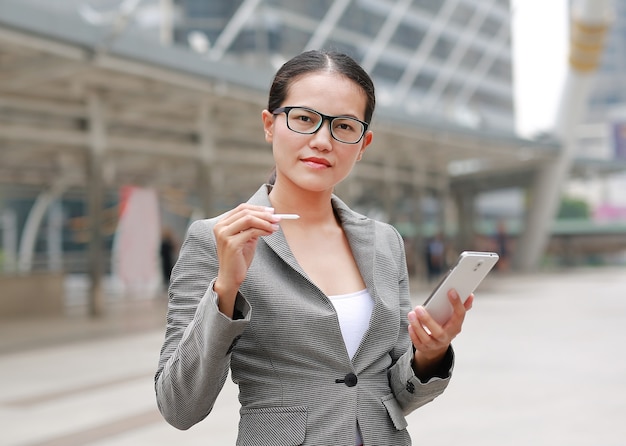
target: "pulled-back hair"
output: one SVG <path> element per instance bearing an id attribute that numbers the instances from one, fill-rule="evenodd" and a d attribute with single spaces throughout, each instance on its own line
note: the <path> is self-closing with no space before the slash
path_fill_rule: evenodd
<path id="1" fill-rule="evenodd" d="M 367 99 L 364 120 L 367 122 L 371 122 L 375 107 L 375 89 L 371 78 L 359 64 L 348 55 L 333 51 L 311 50 L 302 53 L 287 61 L 276 73 L 269 92 L 268 111 L 273 112 L 276 108 L 280 107 L 287 96 L 291 84 L 301 76 L 306 74 L 323 71 L 335 72 L 342 75 L 351 80 L 361 87 Z"/>

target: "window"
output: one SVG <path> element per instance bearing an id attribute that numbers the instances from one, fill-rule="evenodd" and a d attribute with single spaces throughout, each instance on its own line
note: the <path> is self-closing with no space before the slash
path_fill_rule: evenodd
<path id="1" fill-rule="evenodd" d="M 424 30 L 416 28 L 415 26 L 411 26 L 407 24 L 400 24 L 397 29 L 396 32 L 391 40 L 392 43 L 402 46 L 406 48 L 415 49 L 419 46 L 425 34 Z"/>
<path id="2" fill-rule="evenodd" d="M 452 50 L 453 46 L 453 42 L 448 38 L 441 36 L 437 41 L 433 49 L 432 54 L 435 58 L 445 61 L 449 56 Z"/>
<path id="3" fill-rule="evenodd" d="M 417 7 L 425 11 L 427 11 L 435 15 L 438 13 L 440 8 L 441 8 L 442 2 L 441 0 L 415 0 L 414 3 Z"/>

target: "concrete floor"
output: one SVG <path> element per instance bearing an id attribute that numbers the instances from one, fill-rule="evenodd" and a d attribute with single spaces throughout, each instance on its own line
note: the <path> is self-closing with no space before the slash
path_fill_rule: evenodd
<path id="1" fill-rule="evenodd" d="M 626 445 L 626 268 L 572 270 L 548 274 L 491 276 L 479 289 L 473 310 L 468 316 L 464 330 L 455 343 L 457 360 L 454 378 L 443 396 L 409 416 L 409 428 L 415 445 L 515 446 L 520 445 L 617 446 Z M 237 390 L 229 380 L 208 418 L 184 433 L 165 424 L 156 408 L 152 381 L 164 332 L 165 299 L 116 299 L 109 303 L 107 315 L 96 321 L 79 314 L 55 318 L 0 322 L 0 445 L 99 445 L 104 446 L 151 445 L 234 445 L 238 415 Z M 428 290 L 423 285 L 413 288 L 416 304 L 424 298 Z"/>

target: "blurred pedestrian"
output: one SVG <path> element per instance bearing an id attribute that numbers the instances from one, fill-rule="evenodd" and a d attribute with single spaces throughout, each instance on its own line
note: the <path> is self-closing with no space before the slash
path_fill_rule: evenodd
<path id="1" fill-rule="evenodd" d="M 507 230 L 505 221 L 501 219 L 497 223 L 495 237 L 496 251 L 499 255 L 499 259 L 497 265 L 496 263 L 496 268 L 501 271 L 505 271 L 509 269 L 510 257 L 509 240 L 509 236 Z"/>
<path id="2" fill-rule="evenodd" d="M 426 247 L 426 257 L 428 280 L 430 282 L 438 279 L 444 271 L 445 265 L 445 254 L 446 254 L 444 241 L 441 233 L 438 233 L 428 241 Z"/>
<path id="3" fill-rule="evenodd" d="M 165 290 L 169 287 L 171 272 L 175 262 L 176 246 L 173 231 L 169 228 L 163 228 L 160 246 L 160 257 L 162 277 Z"/>
<path id="4" fill-rule="evenodd" d="M 198 221 L 190 227 L 171 278 L 166 334 L 155 379 L 158 406 L 167 421 L 179 429 L 187 429 L 208 416 L 230 370 L 239 387 L 240 417 L 237 445 L 410 445 L 405 415 L 442 394 L 450 379 L 453 365 L 452 340 L 460 331 L 471 297 L 464 306 L 455 292 L 449 293 L 455 314 L 443 327 L 436 323 L 422 307 L 411 308 L 405 254 L 401 235 L 391 226 L 355 213 L 333 193 L 335 186 L 348 176 L 372 141 L 373 134 L 369 127 L 375 104 L 374 87 L 368 74 L 350 57 L 335 52 L 308 51 L 286 62 L 275 76 L 262 118 L 266 141 L 272 145 L 275 164 L 275 182 L 262 185 L 250 200 L 216 218 Z M 296 214 L 299 219 L 287 219 L 277 214 Z"/>

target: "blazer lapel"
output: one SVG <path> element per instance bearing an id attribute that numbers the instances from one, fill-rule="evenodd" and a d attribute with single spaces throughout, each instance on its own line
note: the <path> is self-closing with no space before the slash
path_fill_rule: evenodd
<path id="1" fill-rule="evenodd" d="M 282 231 L 279 230 L 268 236 L 261 237 L 261 240 L 269 246 L 285 263 L 298 272 L 309 281 L 309 279 L 305 272 L 298 263 L 289 247 Z M 271 203 L 269 200 L 269 192 L 272 186 L 268 184 L 263 184 L 257 191 L 248 201 L 248 203 L 261 206 L 271 207 Z"/>
<path id="2" fill-rule="evenodd" d="M 338 214 L 356 262 L 363 279 L 369 292 L 374 298 L 375 288 L 374 276 L 375 244 L 375 240 L 374 221 L 351 210 L 345 203 L 335 196 L 332 199 L 334 209 Z"/>

